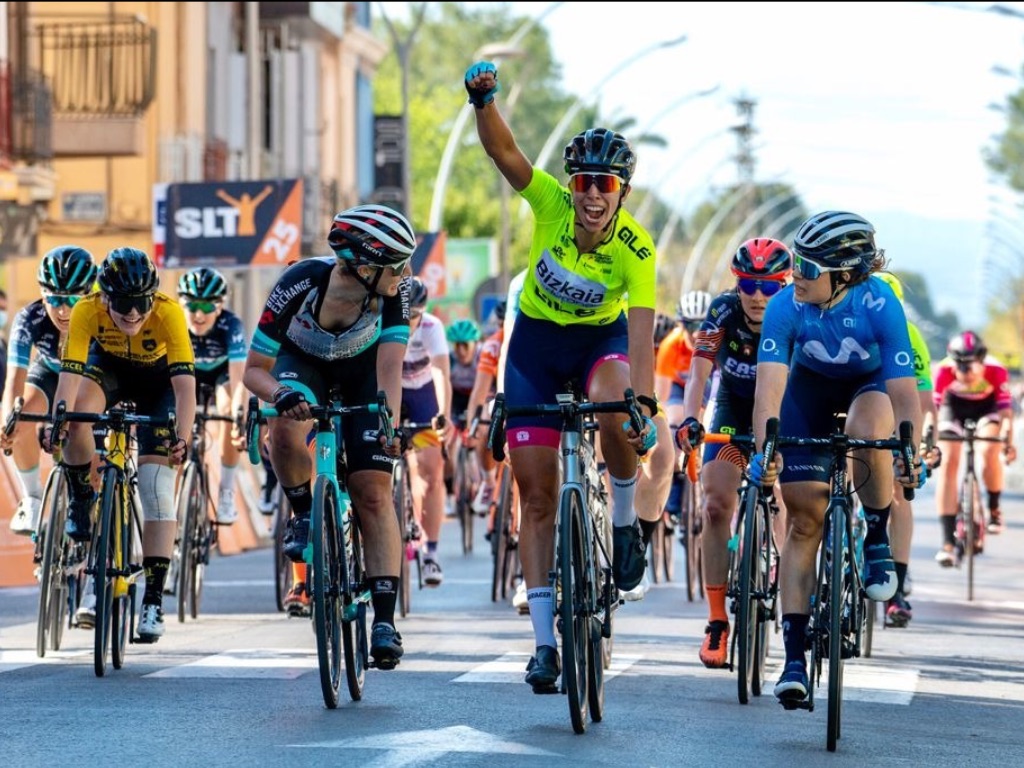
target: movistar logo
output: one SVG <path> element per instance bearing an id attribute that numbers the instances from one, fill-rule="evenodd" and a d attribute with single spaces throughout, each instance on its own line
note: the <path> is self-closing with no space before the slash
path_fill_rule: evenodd
<path id="1" fill-rule="evenodd" d="M 834 356 L 829 354 L 823 343 L 818 340 L 809 341 L 803 345 L 803 352 L 813 359 L 828 363 L 842 365 L 847 364 L 855 356 L 861 360 L 866 360 L 870 358 L 870 353 L 863 348 L 856 340 L 850 337 L 844 337 L 840 345 L 840 349 Z"/>

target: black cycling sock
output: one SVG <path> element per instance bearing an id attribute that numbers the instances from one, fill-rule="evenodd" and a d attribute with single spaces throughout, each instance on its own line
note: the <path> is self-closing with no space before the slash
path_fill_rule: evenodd
<path id="1" fill-rule="evenodd" d="M 899 562 L 895 562 L 895 567 L 898 583 L 897 591 L 902 594 L 904 590 L 904 584 L 908 568 L 908 564 Z"/>
<path id="2" fill-rule="evenodd" d="M 295 517 L 309 517 L 311 512 L 312 502 L 310 483 L 308 482 L 292 487 L 281 486 L 283 491 L 289 502 Z"/>
<path id="3" fill-rule="evenodd" d="M 170 562 L 169 558 L 147 556 L 143 561 L 146 583 L 145 593 L 142 601 L 143 605 L 162 605 L 164 585 Z"/>
<path id="4" fill-rule="evenodd" d="M 639 518 L 639 523 L 642 534 L 642 538 L 645 548 L 651 540 L 657 528 L 658 522 L 656 521 L 650 521 Z"/>
<path id="5" fill-rule="evenodd" d="M 91 469 L 91 463 L 77 465 L 63 464 L 69 483 L 69 487 L 71 495 L 74 499 L 79 500 L 89 497 L 93 490 L 90 483 Z"/>
<path id="6" fill-rule="evenodd" d="M 400 578 L 396 576 L 380 576 L 369 578 L 372 603 L 374 611 L 374 625 L 384 622 L 394 626 L 394 616 L 397 599 L 397 590 Z"/>
<path id="7" fill-rule="evenodd" d="M 447 475 L 444 479 L 445 488 L 448 495 L 454 495 L 454 477 L 451 475 Z"/>
<path id="8" fill-rule="evenodd" d="M 999 506 L 1001 491 L 987 491 L 988 503 L 988 510 L 991 511 L 999 509 Z"/>
<path id="9" fill-rule="evenodd" d="M 956 519 L 956 515 L 940 516 L 943 532 L 943 544 L 955 545 Z"/>
<path id="10" fill-rule="evenodd" d="M 868 524 L 868 528 L 865 539 L 865 545 L 869 546 L 881 543 L 885 539 L 891 506 L 890 504 L 881 509 L 872 508 L 864 505 L 863 510 Z"/>
<path id="11" fill-rule="evenodd" d="M 787 664 L 793 661 L 800 661 L 806 664 L 805 656 L 807 643 L 806 632 L 809 622 L 810 616 L 805 614 L 797 614 L 787 613 L 782 616 L 783 639 Z"/>

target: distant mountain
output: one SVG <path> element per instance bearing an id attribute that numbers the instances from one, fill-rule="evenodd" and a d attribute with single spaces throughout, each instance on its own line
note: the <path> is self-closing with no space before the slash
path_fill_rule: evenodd
<path id="1" fill-rule="evenodd" d="M 963 326 L 981 326 L 986 321 L 982 291 L 983 259 L 985 252 L 985 223 L 980 221 L 930 218 L 896 211 L 866 211 L 858 211 L 876 226 L 876 243 L 885 250 L 892 270 L 917 272 L 925 278 L 933 305 L 938 312 L 954 311 Z"/>

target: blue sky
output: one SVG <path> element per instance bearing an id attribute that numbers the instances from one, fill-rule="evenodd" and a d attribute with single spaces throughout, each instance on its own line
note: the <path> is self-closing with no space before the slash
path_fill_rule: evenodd
<path id="1" fill-rule="evenodd" d="M 668 149 L 642 148 L 634 183 L 653 187 L 688 213 L 706 194 L 708 187 L 735 183 L 735 137 L 726 128 L 739 122 L 733 100 L 742 95 L 755 100 L 757 180 L 782 180 L 792 185 L 812 210 L 835 208 L 853 210 L 873 220 L 894 268 L 925 273 L 936 307 L 956 310 L 966 325 L 983 321 L 981 276 L 985 259 L 1011 250 L 988 237 L 995 195 L 1004 214 L 1019 218 L 1015 197 L 993 182 L 982 160 L 981 149 L 1006 123 L 996 108 L 1022 83 L 1018 75 L 1024 58 L 1024 3 L 1007 3 L 1021 18 L 984 11 L 990 3 L 632 3 L 610 5 L 507 2 L 515 13 L 535 17 L 556 4 L 543 21 L 563 70 L 565 89 L 599 103 L 604 116 L 628 116 L 669 139 Z M 1024 253 L 1024 229 L 1001 225 L 1002 237 Z M 687 36 L 681 45 L 657 49 L 659 42 Z M 689 95 L 718 86 L 713 95 L 690 99 Z"/>

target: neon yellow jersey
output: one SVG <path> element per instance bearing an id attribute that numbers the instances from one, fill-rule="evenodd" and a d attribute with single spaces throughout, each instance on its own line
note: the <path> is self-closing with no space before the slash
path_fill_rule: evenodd
<path id="1" fill-rule="evenodd" d="M 538 168 L 534 168 L 531 183 L 520 193 L 533 209 L 535 224 L 524 288 L 520 300 L 520 308 L 528 317 L 546 320 L 565 326 L 575 324 L 600 325 L 615 321 L 627 307 L 654 308 L 656 287 L 655 250 L 652 238 L 624 208 L 618 211 L 610 236 L 592 252 L 579 254 L 574 238 L 575 211 L 570 190 L 552 176 Z"/>
<path id="2" fill-rule="evenodd" d="M 931 391 L 933 388 L 931 374 L 931 362 L 929 350 L 921 332 L 915 324 L 908 322 L 908 329 L 913 355 L 914 372 L 918 391 Z"/>

